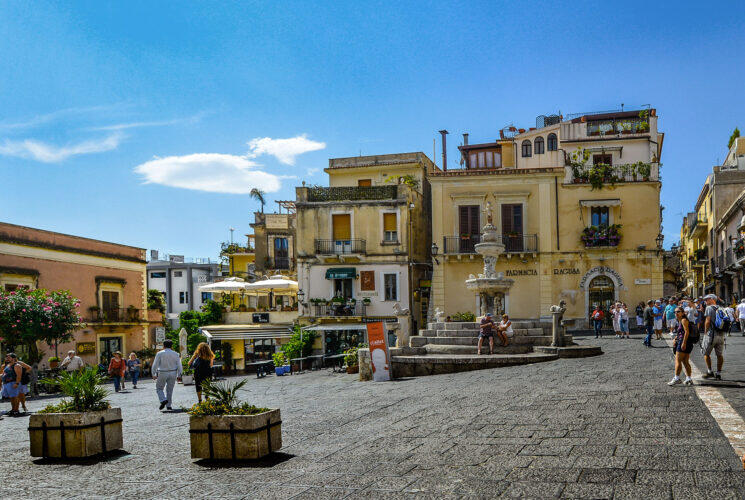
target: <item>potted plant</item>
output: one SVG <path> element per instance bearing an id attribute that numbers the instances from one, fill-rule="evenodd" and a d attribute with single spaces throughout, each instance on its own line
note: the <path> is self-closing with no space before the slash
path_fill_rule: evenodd
<path id="1" fill-rule="evenodd" d="M 100 313 L 100 309 L 98 306 L 94 305 L 95 306 L 90 306 L 88 309 L 93 320 L 97 320 L 100 318 L 99 313 Z"/>
<path id="2" fill-rule="evenodd" d="M 280 351 L 273 354 L 272 357 L 275 369 L 275 374 L 280 376 L 285 374 L 285 370 L 284 366 L 286 361 L 284 353 Z"/>
<path id="3" fill-rule="evenodd" d="M 55 369 L 59 367 L 60 358 L 56 356 L 51 356 L 53 357 L 48 358 L 48 361 L 51 369 Z"/>
<path id="4" fill-rule="evenodd" d="M 344 352 L 345 356 L 344 361 L 346 365 L 346 370 L 348 374 L 355 374 L 359 372 L 358 355 L 358 347 L 356 346 L 348 349 Z"/>
<path id="5" fill-rule="evenodd" d="M 181 379 L 183 385 L 190 385 L 194 383 L 193 370 L 190 366 L 188 357 L 187 358 L 182 359 L 182 375 Z"/>
<path id="6" fill-rule="evenodd" d="M 363 297 L 363 304 L 366 306 L 370 306 L 371 302 L 371 299 L 369 297 L 365 297 L 364 299 Z"/>
<path id="7" fill-rule="evenodd" d="M 93 456 L 123 448 L 121 408 L 112 408 L 107 400 L 108 392 L 100 385 L 106 380 L 94 368 L 89 367 L 81 371 L 63 372 L 58 378 L 44 380 L 44 383 L 58 387 L 68 399 L 64 399 L 59 403 L 50 405 L 30 417 L 29 425 L 30 447 L 31 456 L 51 458 L 80 458 Z"/>
<path id="8" fill-rule="evenodd" d="M 201 403 L 197 403 L 189 410 L 190 424 L 191 457 L 215 460 L 232 460 L 257 459 L 280 449 L 282 445 L 280 409 L 261 408 L 237 400 L 237 391 L 246 384 L 247 378 L 237 383 L 209 381 L 203 382 L 203 393 L 207 398 Z"/>
<path id="9" fill-rule="evenodd" d="M 127 309 L 127 316 L 129 321 L 132 322 L 136 322 L 139 320 L 138 315 L 138 310 L 134 305 L 130 305 Z"/>

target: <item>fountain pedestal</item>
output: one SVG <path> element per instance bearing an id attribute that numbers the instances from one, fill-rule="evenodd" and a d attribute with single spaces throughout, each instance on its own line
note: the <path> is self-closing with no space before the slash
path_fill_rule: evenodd
<path id="1" fill-rule="evenodd" d="M 496 273 L 495 266 L 498 256 L 505 252 L 505 247 L 491 222 L 491 215 L 488 211 L 487 223 L 483 230 L 481 242 L 475 246 L 475 252 L 483 256 L 484 264 L 483 273 L 476 277 L 472 275 L 465 282 L 467 288 L 477 292 L 478 302 L 478 309 L 475 313 L 479 316 L 484 316 L 487 312 L 499 317 L 505 312 L 505 299 L 515 280 L 504 278 L 503 273 Z"/>

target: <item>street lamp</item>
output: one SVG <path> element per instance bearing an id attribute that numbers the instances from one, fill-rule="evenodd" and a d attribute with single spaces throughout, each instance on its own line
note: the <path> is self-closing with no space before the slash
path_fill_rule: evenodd
<path id="1" fill-rule="evenodd" d="M 664 235 L 660 232 L 656 238 L 656 243 L 658 252 L 658 256 L 663 249 L 663 245 Z"/>
<path id="2" fill-rule="evenodd" d="M 431 254 L 435 263 L 439 265 L 439 261 L 436 258 L 439 249 L 437 245 L 434 241 L 431 246 Z"/>
<path id="3" fill-rule="evenodd" d="M 303 290 L 299 290 L 297 293 L 298 301 L 300 306 L 300 310 L 301 316 L 304 312 L 304 305 L 303 301 L 305 294 Z"/>

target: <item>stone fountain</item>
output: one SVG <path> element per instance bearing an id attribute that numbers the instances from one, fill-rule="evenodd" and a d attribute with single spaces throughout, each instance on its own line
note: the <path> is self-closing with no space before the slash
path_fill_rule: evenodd
<path id="1" fill-rule="evenodd" d="M 481 242 L 475 245 L 475 251 L 483 256 L 484 265 L 483 272 L 476 277 L 472 274 L 465 282 L 467 289 L 476 291 L 478 295 L 478 306 L 477 315 L 482 316 L 489 312 L 498 317 L 505 312 L 505 296 L 515 281 L 504 277 L 503 273 L 496 273 L 495 266 L 498 256 L 505 252 L 505 247 L 492 223 L 492 216 L 491 203 L 487 202 L 485 210 L 487 222 L 482 231 Z"/>

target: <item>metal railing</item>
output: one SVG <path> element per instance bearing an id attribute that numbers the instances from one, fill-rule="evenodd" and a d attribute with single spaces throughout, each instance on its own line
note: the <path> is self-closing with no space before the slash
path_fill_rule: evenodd
<path id="1" fill-rule="evenodd" d="M 359 254 L 364 254 L 366 251 L 366 240 L 358 239 L 338 240 L 315 239 L 315 253 L 321 255 Z"/>
<path id="2" fill-rule="evenodd" d="M 728 268 L 734 264 L 734 254 L 733 250 L 730 246 L 729 248 L 725 249 L 724 260 L 725 264 L 725 268 Z"/>
<path id="3" fill-rule="evenodd" d="M 125 323 L 129 322 L 133 323 L 145 321 L 144 315 L 144 311 L 140 309 L 128 308 L 110 308 L 106 309 L 94 309 L 90 310 L 90 322 L 113 323 Z"/>
<path id="4" fill-rule="evenodd" d="M 290 269 L 290 259 L 287 257 L 275 257 L 274 260 L 274 269 L 281 269 L 283 270 Z"/>
<path id="5" fill-rule="evenodd" d="M 723 272 L 724 268 L 724 256 L 719 254 L 716 258 L 716 267 L 713 269 L 716 274 Z"/>
<path id="6" fill-rule="evenodd" d="M 506 253 L 524 253 L 522 252 L 534 253 L 538 251 L 538 239 L 536 234 L 518 234 L 516 235 L 498 235 L 498 241 L 504 245 Z M 467 235 L 463 236 L 443 236 L 443 254 L 476 254 L 475 245 L 481 242 L 481 235 Z"/>
<path id="7" fill-rule="evenodd" d="M 311 304 L 311 309 L 313 313 L 314 317 L 332 317 L 355 316 L 366 316 L 366 305 L 362 302 L 358 302 L 353 304 L 347 303 L 318 304 Z"/>
<path id="8" fill-rule="evenodd" d="M 342 201 L 349 200 L 373 200 L 396 199 L 398 196 L 398 189 L 397 185 L 387 185 L 385 186 L 350 186 L 328 187 L 314 187 L 308 188 L 308 202 Z"/>

